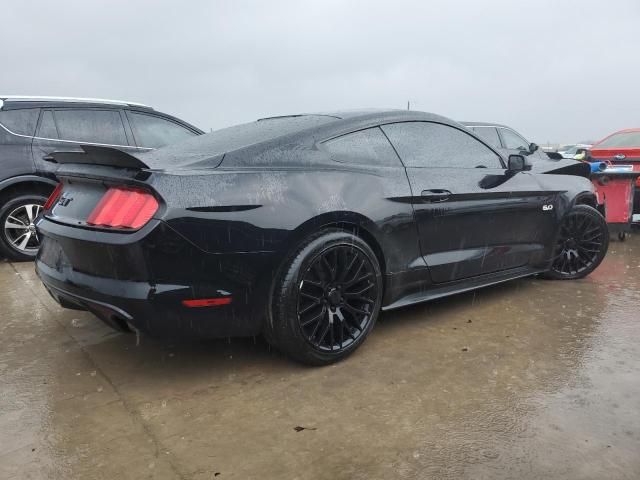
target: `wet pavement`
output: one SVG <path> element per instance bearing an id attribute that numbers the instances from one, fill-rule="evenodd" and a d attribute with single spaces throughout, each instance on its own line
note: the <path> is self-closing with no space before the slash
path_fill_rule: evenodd
<path id="1" fill-rule="evenodd" d="M 561 282 L 527 279 L 383 315 L 365 344 L 345 362 L 327 368 L 309 368 L 292 363 L 257 339 L 170 343 L 115 333 L 88 313 L 63 310 L 48 297 L 29 264 L 0 263 L 0 478 L 120 479 L 397 479 L 536 479 L 541 478 L 640 479 L 640 234 L 623 242 L 612 241 L 609 254 L 597 272 L 581 282 Z"/>

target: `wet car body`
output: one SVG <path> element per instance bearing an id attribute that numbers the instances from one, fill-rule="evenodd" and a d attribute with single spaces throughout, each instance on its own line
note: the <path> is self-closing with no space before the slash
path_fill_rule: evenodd
<path id="1" fill-rule="evenodd" d="M 330 150 L 329 143 L 358 132 L 380 131 L 407 122 L 436 124 L 468 134 L 461 125 L 439 116 L 419 112 L 385 111 L 296 116 L 267 119 L 217 132 L 135 157 L 100 149 L 86 149 L 86 154 L 53 155 L 60 164 L 57 174 L 64 184 L 61 198 L 36 223 L 43 242 L 35 266 L 47 289 L 63 306 L 90 310 L 117 329 L 130 327 L 159 335 L 237 336 L 260 334 L 272 300 L 273 284 L 296 245 L 321 229 L 338 228 L 355 234 L 369 244 L 381 263 L 383 283 L 382 309 L 391 309 L 549 270 L 560 220 L 576 204 L 596 205 L 588 173 L 571 165 L 569 175 L 507 171 L 507 160 L 492 151 L 499 167 L 454 169 L 442 165 L 432 168 L 406 167 L 397 156 L 382 166 Z M 151 220 L 137 231 L 119 231 L 87 225 L 86 220 L 107 189 L 115 184 L 151 191 L 160 205 Z M 200 299 L 223 299 L 194 309 L 185 304 Z"/>

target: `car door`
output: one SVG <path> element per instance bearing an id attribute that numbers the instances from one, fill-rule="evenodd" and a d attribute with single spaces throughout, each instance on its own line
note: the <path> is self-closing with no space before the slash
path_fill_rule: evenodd
<path id="1" fill-rule="evenodd" d="M 447 282 L 535 264 L 544 260 L 546 246 L 553 234 L 555 224 L 552 212 L 557 192 L 543 191 L 533 174 L 523 172 L 512 175 L 505 168 L 502 159 L 490 148 L 468 133 L 453 126 L 430 122 L 404 122 L 384 125 L 383 129 L 405 165 L 412 192 L 412 200 L 422 253 L 434 283 Z"/>
<path id="2" fill-rule="evenodd" d="M 139 151 L 127 134 L 120 109 L 98 108 L 50 108 L 42 111 L 32 149 L 34 160 L 39 170 L 49 171 L 54 169 L 55 165 L 43 160 L 52 152 L 64 150 L 68 151 L 79 150 L 81 145 L 88 144 L 114 147 L 126 151 Z"/>
<path id="3" fill-rule="evenodd" d="M 35 166 L 31 156 L 31 145 L 39 114 L 39 109 L 35 108 L 30 108 L 22 109 L 16 109 L 0 110 L 0 181 L 12 177 L 19 175 L 30 174 L 35 171 Z"/>

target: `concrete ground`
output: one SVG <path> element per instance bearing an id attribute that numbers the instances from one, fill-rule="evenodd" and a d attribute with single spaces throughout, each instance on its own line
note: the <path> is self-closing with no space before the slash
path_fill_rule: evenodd
<path id="1" fill-rule="evenodd" d="M 30 264 L 0 263 L 0 478 L 113 479 L 398 479 L 529 479 L 550 478 L 609 479 L 640 479 L 640 239 L 637 235 L 626 242 L 612 242 L 609 255 L 599 269 L 584 281 L 558 283 L 530 278 L 385 315 L 361 349 L 341 364 L 325 368 L 308 368 L 290 362 L 258 339 L 188 343 L 161 342 L 113 332 L 88 313 L 62 310 L 44 292 Z"/>

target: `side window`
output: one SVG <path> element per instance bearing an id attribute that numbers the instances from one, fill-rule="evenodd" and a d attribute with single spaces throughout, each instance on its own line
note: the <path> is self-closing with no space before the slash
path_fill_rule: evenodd
<path id="1" fill-rule="evenodd" d="M 166 145 L 179 142 L 197 135 L 190 130 L 176 123 L 156 116 L 129 111 L 127 114 L 130 121 L 133 132 L 137 145 L 141 147 L 152 148 L 159 148 Z"/>
<path id="2" fill-rule="evenodd" d="M 55 110 L 55 119 L 60 139 L 82 142 L 124 146 L 128 145 L 124 128 L 120 114 L 118 110 L 69 109 Z"/>
<path id="3" fill-rule="evenodd" d="M 498 133 L 495 127 L 473 127 L 474 132 L 482 139 L 486 142 L 491 146 L 495 148 L 502 148 L 502 147 Z"/>
<path id="4" fill-rule="evenodd" d="M 375 127 L 341 136 L 328 141 L 323 144 L 325 150 L 329 152 L 335 160 L 340 162 L 378 166 L 402 166 L 393 148 L 385 136 L 379 128 Z"/>
<path id="5" fill-rule="evenodd" d="M 38 131 L 36 136 L 42 138 L 55 139 L 59 139 L 52 111 L 47 110 L 43 112 L 42 117 Z"/>
<path id="6" fill-rule="evenodd" d="M 14 133 L 22 135 L 33 136 L 34 134 L 39 113 L 39 109 L 35 108 L 29 109 L 21 109 L 0 111 L 0 122 L 5 128 Z"/>
<path id="7" fill-rule="evenodd" d="M 467 133 L 450 126 L 436 123 L 424 122 L 406 122 L 387 125 L 382 127 L 404 163 L 408 167 L 433 167 L 466 168 L 484 167 L 489 168 L 503 168 L 502 164 L 498 155 L 486 146 Z"/>
<path id="8" fill-rule="evenodd" d="M 529 143 L 522 137 L 509 128 L 501 128 L 501 135 L 505 145 L 505 148 L 510 149 L 525 150 L 529 150 Z"/>

